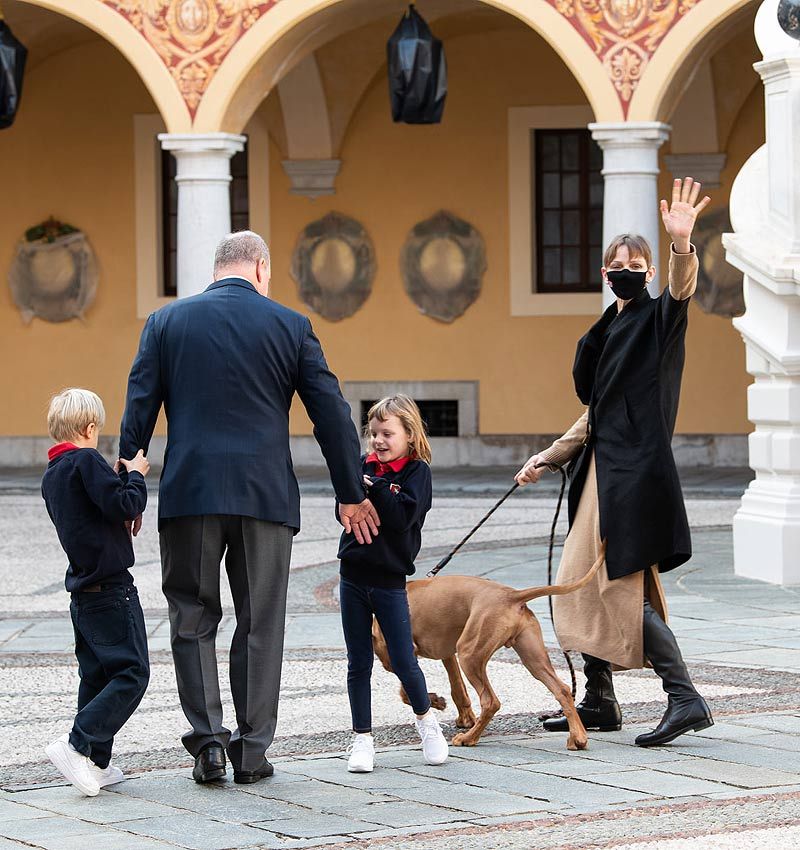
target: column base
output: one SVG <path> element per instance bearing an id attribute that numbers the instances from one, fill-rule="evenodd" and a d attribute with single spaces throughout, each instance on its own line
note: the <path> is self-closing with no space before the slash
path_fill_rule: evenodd
<path id="1" fill-rule="evenodd" d="M 800 482 L 783 482 L 774 484 L 756 480 L 750 484 L 742 499 L 742 503 L 733 520 L 734 570 L 737 576 L 783 585 L 800 584 Z"/>

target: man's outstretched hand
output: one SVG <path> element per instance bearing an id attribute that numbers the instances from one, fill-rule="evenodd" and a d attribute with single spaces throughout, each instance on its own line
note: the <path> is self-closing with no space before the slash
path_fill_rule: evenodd
<path id="1" fill-rule="evenodd" d="M 368 499 L 364 499 L 360 504 L 339 504 L 339 516 L 346 533 L 353 533 L 360 544 L 371 543 L 373 537 L 378 535 L 378 529 L 380 525 L 380 520 L 374 506 Z"/>

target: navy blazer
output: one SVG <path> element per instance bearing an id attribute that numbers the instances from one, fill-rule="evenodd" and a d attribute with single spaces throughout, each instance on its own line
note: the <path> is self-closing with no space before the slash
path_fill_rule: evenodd
<path id="1" fill-rule="evenodd" d="M 360 503 L 365 497 L 361 473 L 359 438 L 337 380 L 328 367 L 308 318 L 263 296 L 244 278 L 228 278 L 215 282 L 202 293 L 173 303 L 148 316 L 129 378 L 125 410 L 120 431 L 120 457 L 132 458 L 141 447 L 146 454 L 162 403 L 167 416 L 168 438 L 159 493 L 159 523 L 170 517 L 218 514 L 248 516 L 300 529 L 299 490 L 292 466 L 289 439 L 289 408 L 297 391 L 314 425 L 314 433 L 327 462 L 337 498 L 344 503 Z"/>

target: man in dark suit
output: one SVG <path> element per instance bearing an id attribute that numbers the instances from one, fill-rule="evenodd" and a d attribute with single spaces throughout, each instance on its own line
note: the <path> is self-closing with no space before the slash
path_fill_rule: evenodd
<path id="1" fill-rule="evenodd" d="M 274 772 L 265 756 L 276 725 L 283 646 L 286 598 L 292 537 L 300 529 L 299 490 L 292 466 L 289 442 L 289 408 L 296 391 L 306 408 L 329 469 L 345 529 L 352 528 L 359 541 L 370 542 L 380 522 L 364 491 L 360 469 L 360 440 L 335 376 L 330 372 L 308 318 L 269 299 L 270 264 L 267 246 L 257 234 L 247 231 L 228 235 L 216 249 L 213 283 L 201 294 L 174 302 L 148 317 L 130 374 L 120 441 L 120 457 L 133 457 L 141 447 L 146 453 L 162 403 L 168 420 L 168 439 L 159 494 L 159 524 L 164 592 L 169 605 L 171 642 L 181 705 L 192 728 L 182 740 L 195 759 L 194 778 L 203 783 L 226 775 L 225 747 L 234 768 L 234 781 L 250 784 Z M 230 652 L 230 676 L 237 726 L 232 735 L 223 725 L 214 640 L 222 614 L 220 595 L 220 563 L 224 555 L 237 621 Z M 137 534 L 142 517 L 133 522 L 132 532 Z"/>

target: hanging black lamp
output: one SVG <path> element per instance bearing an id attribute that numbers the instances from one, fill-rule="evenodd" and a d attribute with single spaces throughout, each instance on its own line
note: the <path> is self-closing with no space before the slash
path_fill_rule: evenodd
<path id="1" fill-rule="evenodd" d="M 428 25 L 411 4 L 387 43 L 389 87 L 393 121 L 414 124 L 426 124 L 439 123 L 442 117 L 447 90 L 447 68 L 442 42 L 433 35 Z"/>
<path id="2" fill-rule="evenodd" d="M 27 55 L 27 49 L 15 37 L 3 18 L 2 10 L 0 12 L 0 129 L 8 128 L 13 124 L 19 106 L 22 90 L 24 71 Z"/>

